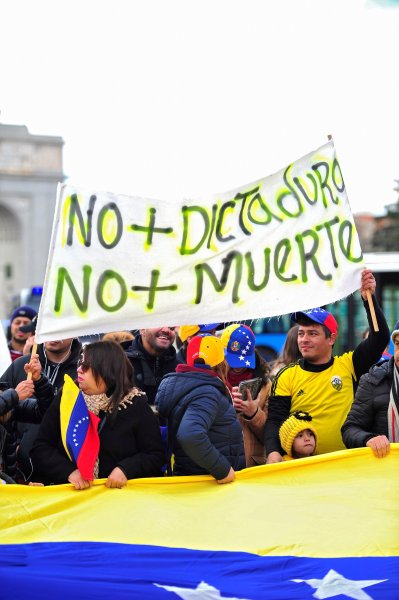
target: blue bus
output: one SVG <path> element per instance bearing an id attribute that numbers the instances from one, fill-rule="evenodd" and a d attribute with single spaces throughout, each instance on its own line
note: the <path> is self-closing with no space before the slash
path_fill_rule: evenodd
<path id="1" fill-rule="evenodd" d="M 376 296 L 379 303 L 383 310 L 391 331 L 399 317 L 399 252 L 382 252 L 380 253 L 364 253 L 365 265 L 373 271 L 377 283 Z M 339 328 L 339 335 L 334 348 L 334 353 L 339 354 L 352 349 L 360 342 L 368 324 L 361 297 L 359 291 L 335 303 L 323 307 L 333 313 L 338 322 Z M 274 360 L 282 350 L 288 330 L 293 324 L 288 314 L 280 317 L 265 318 L 248 321 L 256 336 L 256 345 L 258 350 L 267 361 Z M 393 353 L 392 343 L 389 351 Z"/>
<path id="2" fill-rule="evenodd" d="M 41 286 L 34 286 L 32 287 L 22 288 L 19 294 L 13 297 L 13 309 L 19 306 L 25 305 L 29 306 L 34 309 L 38 312 L 39 310 L 43 289 Z"/>

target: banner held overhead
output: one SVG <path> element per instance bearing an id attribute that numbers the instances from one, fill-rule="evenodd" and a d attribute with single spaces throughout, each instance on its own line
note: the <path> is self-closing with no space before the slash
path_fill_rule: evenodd
<path id="1" fill-rule="evenodd" d="M 336 301 L 359 289 L 363 258 L 334 145 L 331 141 L 274 174 L 230 192 L 201 199 L 171 202 L 77 189 L 60 183 L 43 295 L 36 333 L 37 342 L 122 329 L 206 322 L 212 312 L 212 321 L 221 322 L 275 316 Z"/>

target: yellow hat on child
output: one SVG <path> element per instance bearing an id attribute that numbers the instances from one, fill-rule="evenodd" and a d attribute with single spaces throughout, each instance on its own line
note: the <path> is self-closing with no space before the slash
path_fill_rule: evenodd
<path id="1" fill-rule="evenodd" d="M 287 454 L 292 455 L 292 446 L 296 436 L 305 429 L 311 430 L 315 436 L 317 442 L 317 436 L 316 431 L 312 423 L 312 418 L 309 413 L 302 411 L 297 411 L 284 421 L 280 428 L 279 433 L 280 442 L 282 447 Z"/>

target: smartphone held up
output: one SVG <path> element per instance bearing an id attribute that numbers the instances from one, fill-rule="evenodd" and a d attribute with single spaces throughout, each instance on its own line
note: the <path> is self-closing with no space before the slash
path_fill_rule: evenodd
<path id="1" fill-rule="evenodd" d="M 248 400 L 247 392 L 249 389 L 252 399 L 256 399 L 262 386 L 264 380 L 260 377 L 255 378 L 243 381 L 239 385 L 238 390 L 242 397 L 243 402 Z"/>

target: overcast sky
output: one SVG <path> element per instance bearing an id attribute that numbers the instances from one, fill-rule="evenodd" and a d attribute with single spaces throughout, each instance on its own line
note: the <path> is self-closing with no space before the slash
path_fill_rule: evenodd
<path id="1" fill-rule="evenodd" d="M 347 187 L 352 212 L 368 211 L 382 215 L 385 205 L 396 200 L 393 181 L 399 178 L 399 86 L 398 59 L 399 3 L 391 0 L 115 0 L 0 0 L 1 14 L 0 122 L 26 125 L 31 133 L 58 135 L 64 139 L 64 170 L 71 183 L 95 189 L 161 198 L 196 197 L 230 190 L 272 173 L 326 142 L 328 134 L 332 133 Z"/>

